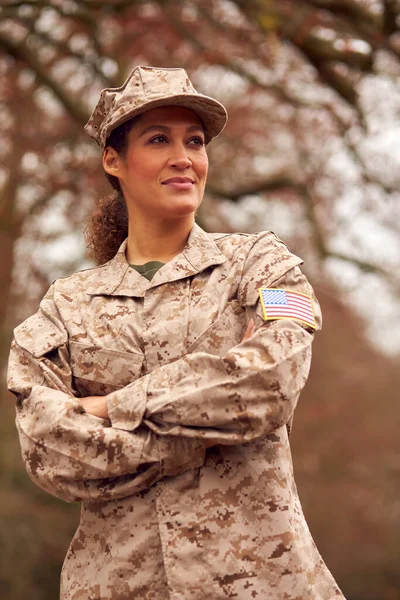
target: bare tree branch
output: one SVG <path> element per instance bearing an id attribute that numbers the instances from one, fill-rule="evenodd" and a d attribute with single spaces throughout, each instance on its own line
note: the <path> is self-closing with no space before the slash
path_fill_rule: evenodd
<path id="1" fill-rule="evenodd" d="M 280 191 L 287 189 L 291 189 L 295 192 L 303 199 L 306 211 L 306 217 L 312 228 L 314 241 L 314 246 L 318 253 L 320 259 L 334 258 L 346 261 L 353 264 L 364 272 L 373 273 L 381 275 L 391 284 L 394 289 L 400 292 L 400 284 L 393 278 L 392 274 L 383 268 L 367 261 L 364 261 L 352 256 L 331 250 L 327 246 L 325 240 L 325 235 L 316 215 L 314 202 L 307 185 L 298 182 L 289 174 L 281 173 L 256 184 L 231 193 L 227 193 L 209 185 L 205 190 L 213 196 L 226 199 L 230 201 L 237 202 L 245 196 L 262 194 L 267 192 Z"/>
<path id="2" fill-rule="evenodd" d="M 63 8 L 62 3 L 54 3 L 50 1 L 42 0 L 23 0 L 19 1 L 8 1 L 1 7 L 0 16 L 1 17 L 4 9 L 8 9 L 12 8 L 16 9 L 16 13 L 13 15 L 16 19 L 18 16 L 18 9 L 25 6 L 29 6 L 35 9 L 41 9 L 45 8 L 54 10 L 56 12 L 61 16 L 65 18 L 72 19 L 76 21 L 80 21 L 88 25 L 93 23 L 93 19 L 86 10 L 80 10 L 77 4 L 75 4 L 73 10 L 65 9 L 65 3 Z M 70 7 L 71 3 L 66 5 Z M 10 13 L 7 14 L 10 18 Z"/>
<path id="3" fill-rule="evenodd" d="M 281 172 L 269 177 L 265 180 L 241 189 L 231 193 L 226 193 L 211 187 L 207 185 L 207 191 L 214 196 L 225 198 L 237 203 L 241 198 L 251 195 L 261 195 L 267 192 L 280 191 L 286 189 L 291 189 L 303 199 L 306 211 L 306 217 L 312 227 L 315 246 L 318 253 L 321 258 L 326 257 L 326 249 L 324 240 L 324 236 L 315 213 L 314 203 L 306 185 L 298 181 L 289 173 Z"/>
<path id="4" fill-rule="evenodd" d="M 389 271 L 386 269 L 368 262 L 349 255 L 334 251 L 327 250 L 323 258 L 327 259 L 330 258 L 341 260 L 354 265 L 360 269 L 363 273 L 371 273 L 383 277 L 389 284 L 396 294 L 400 294 L 400 281 L 393 276 L 393 272 Z"/>
<path id="5" fill-rule="evenodd" d="M 359 109 L 357 86 L 359 78 L 363 72 L 368 73 L 373 72 L 373 57 L 376 50 L 383 48 L 398 58 L 398 52 L 385 36 L 385 29 L 382 25 L 382 19 L 362 4 L 354 0 L 330 1 L 316 0 L 290 1 L 283 3 L 272 0 L 265 0 L 261 3 L 243 0 L 235 0 L 236 5 L 267 34 L 273 30 L 302 53 L 307 61 L 314 66 L 322 81 L 335 91 L 351 106 L 356 109 L 362 124 L 362 111 Z M 390 25 L 386 26 L 386 30 L 397 31 L 396 20 L 398 16 L 397 4 L 395 0 L 387 0 L 385 18 Z M 327 37 L 319 35 L 320 27 L 331 30 L 332 35 Z M 361 47 L 360 41 L 365 43 Z"/>
<path id="6" fill-rule="evenodd" d="M 292 98 L 288 95 L 282 87 L 274 84 L 266 84 L 260 80 L 257 76 L 250 72 L 235 61 L 229 60 L 223 53 L 212 51 L 213 63 L 224 67 L 228 70 L 241 76 L 251 84 L 257 87 L 273 94 L 279 101 L 292 103 Z M 210 55 L 210 49 L 204 45 L 202 41 L 197 38 L 175 15 L 173 11 L 166 9 L 165 11 L 171 24 L 182 38 L 187 40 L 194 48 L 198 52 Z"/>
<path id="7" fill-rule="evenodd" d="M 355 143 L 351 141 L 351 127 L 334 109 L 332 105 L 327 104 L 326 107 L 338 130 L 338 132 L 344 141 L 346 146 L 354 161 L 360 170 L 360 176 L 363 182 L 377 185 L 382 188 L 385 193 L 388 194 L 396 193 L 399 191 L 397 188 L 384 183 L 379 179 L 377 177 L 370 174 L 364 160 Z"/>
<path id="8" fill-rule="evenodd" d="M 324 254 L 324 258 L 334 258 L 348 262 L 349 262 L 355 265 L 362 271 L 368 273 L 382 274 L 387 275 L 382 269 L 368 262 L 360 260 L 355 257 L 351 257 L 345 254 L 339 252 L 333 251 L 328 251 L 326 250 Z"/>
<path id="9" fill-rule="evenodd" d="M 69 114 L 76 120 L 79 125 L 86 124 L 89 114 L 76 100 L 72 100 L 65 92 L 62 87 L 52 78 L 48 74 L 46 70 L 34 54 L 27 47 L 25 42 L 14 42 L 0 32 L 0 47 L 2 47 L 12 56 L 18 61 L 21 61 L 33 70 L 39 83 L 43 84 L 51 90 Z"/>
<path id="10" fill-rule="evenodd" d="M 101 56 L 103 54 L 101 45 L 99 41 L 97 29 L 97 22 L 93 15 L 86 9 L 79 8 L 79 4 L 76 2 L 73 9 L 65 8 L 65 4 L 61 3 L 52 3 L 51 1 L 39 0 L 22 0 L 20 1 L 10 1 L 2 7 L 0 7 L 0 19 L 5 18 L 13 18 L 18 19 L 20 16 L 17 10 L 23 6 L 29 6 L 35 9 L 52 8 L 61 18 L 65 18 L 81 24 L 91 33 L 92 38 L 92 42 L 98 55 Z M 10 12 L 10 8 L 16 9 L 14 14 Z M 67 7 L 72 6 L 68 3 Z"/>
<path id="11" fill-rule="evenodd" d="M 107 0 L 102 1 L 90 0 L 79 0 L 78 3 L 84 5 L 88 10 L 92 9 L 96 10 L 100 10 L 115 14 L 123 12 L 128 9 L 135 5 L 143 4 L 143 0 L 115 0 L 111 3 Z"/>
<path id="12" fill-rule="evenodd" d="M 382 25 L 382 17 L 379 12 L 370 10 L 370 6 L 356 0 L 307 0 L 309 4 L 316 6 L 318 8 L 325 9 L 334 14 L 345 15 L 348 17 L 352 17 L 352 25 L 358 20 L 362 20 L 370 23 L 376 27 L 380 28 Z"/>
<path id="13" fill-rule="evenodd" d="M 43 40 L 44 42 L 57 49 L 65 56 L 76 58 L 80 64 L 85 64 L 91 68 L 96 76 L 103 81 L 106 87 L 116 87 L 119 85 L 119 81 L 115 78 L 105 75 L 98 64 L 99 56 L 102 56 L 97 53 L 95 58 L 90 58 L 72 50 L 68 44 L 59 40 L 56 40 L 48 34 L 42 31 L 38 32 L 33 22 L 31 31 L 39 40 Z"/>
<path id="14" fill-rule="evenodd" d="M 246 196 L 256 195 L 272 191 L 280 190 L 286 188 L 290 188 L 297 192 L 301 192 L 303 188 L 291 175 L 285 172 L 281 172 L 270 176 L 265 180 L 257 182 L 248 186 L 231 191 L 219 190 L 213 186 L 207 185 L 207 191 L 215 197 L 227 198 L 233 202 L 237 202 Z"/>
<path id="15" fill-rule="evenodd" d="M 398 0 L 383 0 L 384 9 L 383 24 L 383 31 L 386 35 L 390 35 L 395 32 L 399 30 L 399 25 L 398 21 L 400 10 Z"/>

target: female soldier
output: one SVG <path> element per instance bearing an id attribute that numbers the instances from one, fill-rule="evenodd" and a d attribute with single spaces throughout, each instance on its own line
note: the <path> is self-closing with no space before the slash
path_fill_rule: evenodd
<path id="1" fill-rule="evenodd" d="M 103 265 L 56 281 L 43 299 L 38 312 L 16 328 L 10 359 L 9 386 L 17 398 L 17 423 L 25 464 L 31 478 L 43 489 L 63 499 L 82 502 L 81 520 L 62 571 L 61 596 L 63 600 L 218 600 L 222 599 L 325 600 L 343 597 L 316 548 L 304 518 L 294 482 L 288 437 L 293 412 L 309 371 L 311 342 L 320 322 L 319 306 L 299 266 L 302 261 L 269 231 L 258 234 L 206 234 L 193 220 L 204 193 L 208 164 L 205 145 L 224 128 L 227 113 L 221 104 L 196 92 L 183 69 L 135 68 L 121 88 L 104 90 L 85 129 L 103 149 L 103 166 L 118 193 L 98 207 L 90 232 L 92 244 Z"/>

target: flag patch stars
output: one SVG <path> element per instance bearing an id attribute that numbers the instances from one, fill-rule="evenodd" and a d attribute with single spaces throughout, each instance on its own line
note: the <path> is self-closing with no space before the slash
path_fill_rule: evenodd
<path id="1" fill-rule="evenodd" d="M 261 305 L 263 310 L 264 320 L 274 320 L 287 318 L 297 320 L 316 330 L 316 323 L 313 306 L 313 302 L 311 296 L 298 292 L 280 289 L 259 288 L 259 293 L 261 301 Z"/>

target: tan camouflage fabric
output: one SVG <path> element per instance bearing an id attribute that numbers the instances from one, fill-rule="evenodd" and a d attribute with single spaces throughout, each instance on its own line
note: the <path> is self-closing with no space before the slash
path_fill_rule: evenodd
<path id="1" fill-rule="evenodd" d="M 299 267 L 301 263 L 272 232 L 256 234 L 208 234 L 195 224 L 183 251 L 159 270 L 150 282 L 128 266 L 124 246 L 108 264 L 55 281 L 42 301 L 38 312 L 16 328 L 9 366 L 9 387 L 17 397 L 17 423 L 23 456 L 29 476 L 44 490 L 67 501 L 82 501 L 81 520 L 66 557 L 61 578 L 61 600 L 220 600 L 228 598 L 243 600 L 332 600 L 343 596 L 317 550 L 306 523 L 294 481 L 288 431 L 296 404 L 309 372 L 313 333 L 291 319 L 263 322 L 257 289 L 262 286 L 314 293 Z M 85 414 L 76 397 L 106 394 L 111 421 Z M 241 342 L 249 319 L 254 317 L 257 328 L 249 340 Z M 321 323 L 318 303 L 314 297 L 318 327 Z"/>
<path id="2" fill-rule="evenodd" d="M 206 143 L 221 133 L 227 122 L 227 112 L 224 106 L 213 98 L 200 94 L 194 87 L 190 80 L 186 71 L 181 68 L 166 68 L 137 66 L 132 71 L 122 86 L 118 88 L 107 88 L 103 90 L 85 128 L 86 133 L 96 141 L 103 148 L 111 131 L 126 121 L 150 109 L 162 106 L 184 106 L 194 111 L 201 119 L 204 126 Z"/>

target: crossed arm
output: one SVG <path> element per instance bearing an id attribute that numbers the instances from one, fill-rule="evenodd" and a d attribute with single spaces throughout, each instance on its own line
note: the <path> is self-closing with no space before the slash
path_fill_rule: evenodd
<path id="1" fill-rule="evenodd" d="M 102 419 L 109 420 L 110 418 L 108 410 L 107 397 L 103 396 L 90 396 L 82 398 L 77 399 L 87 413 Z M 243 342 L 249 339 L 254 331 L 255 327 L 254 319 L 250 319 L 244 335 L 242 341 Z M 214 445 L 214 442 L 212 440 L 208 442 L 206 440 L 206 446 Z"/>
<path id="2" fill-rule="evenodd" d="M 42 489 L 67 501 L 90 501 L 114 499 L 127 496 L 148 488 L 165 476 L 174 476 L 203 465 L 206 448 L 212 444 L 205 440 L 182 437 L 160 436 L 144 425 L 140 426 L 133 433 L 111 427 L 106 410 L 102 411 L 98 407 L 107 407 L 105 396 L 78 398 L 74 396 L 67 349 L 63 347 L 58 348 L 55 356 L 50 353 L 38 360 L 14 341 L 11 349 L 9 367 L 9 388 L 17 397 L 16 423 L 19 435 L 23 459 L 29 476 Z M 255 327 L 252 321 L 248 326 L 244 339 L 248 339 Z M 143 383 L 139 379 L 137 392 Z"/>

